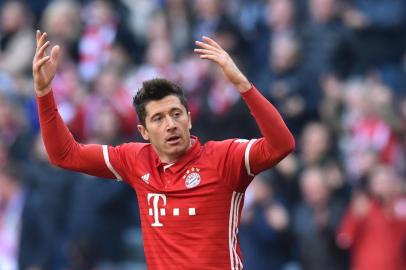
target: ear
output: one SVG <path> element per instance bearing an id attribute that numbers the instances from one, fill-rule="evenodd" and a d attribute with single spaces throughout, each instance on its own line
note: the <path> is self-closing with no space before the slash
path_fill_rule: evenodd
<path id="1" fill-rule="evenodd" d="M 193 129 L 192 128 L 191 115 L 191 114 L 192 113 L 188 112 L 188 118 L 189 126 L 189 130 Z"/>
<path id="2" fill-rule="evenodd" d="M 142 125 L 137 125 L 137 128 L 143 138 L 143 139 L 148 141 L 149 139 L 148 130 Z"/>

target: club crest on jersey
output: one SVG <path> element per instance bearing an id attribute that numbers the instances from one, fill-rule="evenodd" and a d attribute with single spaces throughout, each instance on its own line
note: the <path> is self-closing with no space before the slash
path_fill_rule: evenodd
<path id="1" fill-rule="evenodd" d="M 200 169 L 196 168 L 192 168 L 188 170 L 187 170 L 184 176 L 183 175 L 183 179 L 185 179 L 185 186 L 190 189 L 199 185 L 201 180 L 201 177 L 199 173 Z"/>

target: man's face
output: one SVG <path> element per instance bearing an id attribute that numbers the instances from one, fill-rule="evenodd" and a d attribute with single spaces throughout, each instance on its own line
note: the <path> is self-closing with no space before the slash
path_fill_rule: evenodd
<path id="1" fill-rule="evenodd" d="M 161 161 L 171 163 L 175 161 L 187 151 L 191 145 L 190 138 L 191 120 L 190 115 L 182 104 L 177 96 L 173 95 L 169 95 L 157 101 L 151 101 L 146 104 L 146 110 L 145 127 L 139 124 L 138 129 L 145 140 L 149 140 L 157 152 L 161 160 Z"/>

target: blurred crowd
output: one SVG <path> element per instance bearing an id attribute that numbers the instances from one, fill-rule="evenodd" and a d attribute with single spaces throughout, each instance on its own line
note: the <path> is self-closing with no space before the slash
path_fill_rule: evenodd
<path id="1" fill-rule="evenodd" d="M 132 97 L 145 79 L 164 77 L 180 84 L 186 92 L 193 121 L 193 132 L 203 141 L 217 139 L 259 137 L 259 132 L 244 103 L 216 66 L 200 59 L 193 53 L 194 41 L 205 35 L 212 37 L 229 52 L 250 80 L 280 111 L 296 138 L 297 149 L 273 169 L 257 176 L 247 191 L 239 232 L 247 270 L 301 270 L 406 270 L 406 0 L 144 0 L 0 1 L 0 269 L 63 270 L 145 269 L 135 193 L 126 185 L 59 169 L 50 165 L 40 136 L 31 70 L 32 59 L 35 49 L 35 29 L 47 32 L 52 45 L 60 44 L 62 51 L 53 89 L 60 113 L 77 140 L 83 143 L 117 144 L 141 139 L 136 130 L 137 118 L 132 106 Z"/>

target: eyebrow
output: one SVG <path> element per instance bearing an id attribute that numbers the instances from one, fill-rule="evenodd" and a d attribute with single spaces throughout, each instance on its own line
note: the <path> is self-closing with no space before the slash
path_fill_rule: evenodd
<path id="1" fill-rule="evenodd" d="M 170 113 L 174 111 L 182 111 L 182 109 L 178 107 L 173 107 L 169 110 L 169 114 Z M 149 118 L 152 119 L 157 116 L 160 115 L 164 114 L 164 112 L 158 112 L 154 114 Z"/>

